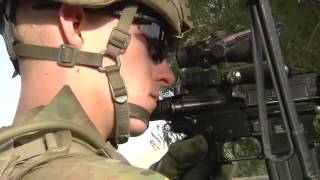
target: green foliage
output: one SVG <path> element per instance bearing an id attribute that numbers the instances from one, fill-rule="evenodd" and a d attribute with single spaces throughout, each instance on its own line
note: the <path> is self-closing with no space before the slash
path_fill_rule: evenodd
<path id="1" fill-rule="evenodd" d="M 239 161 L 235 162 L 236 166 L 236 170 L 234 176 L 237 177 L 245 177 L 261 175 L 266 174 L 266 170 L 265 165 L 263 160 L 258 160 L 260 156 L 261 148 L 262 148 L 260 144 L 256 139 L 252 138 L 244 138 L 234 142 L 229 142 L 225 143 L 224 148 L 224 156 L 228 159 L 235 161 L 237 160 Z M 242 160 L 245 159 L 250 159 L 255 159 L 257 160 Z"/>
<path id="2" fill-rule="evenodd" d="M 240 161 L 236 162 L 236 173 L 235 171 L 234 177 L 245 177 L 256 176 L 263 175 L 267 173 L 266 170 L 265 165 L 263 160 L 247 160 L 245 161 Z"/>
<path id="3" fill-rule="evenodd" d="M 282 51 L 287 64 L 297 67 L 310 69 L 314 69 L 320 67 L 319 55 L 320 53 L 320 44 L 318 40 L 320 37 L 320 22 L 319 15 L 316 14 L 316 10 L 310 2 L 311 1 L 300 1 L 275 0 L 272 1 L 274 17 L 277 24 L 279 24 L 282 30 L 280 40 L 282 47 Z M 249 12 L 244 0 L 189 0 L 191 11 L 192 9 L 192 19 L 194 23 L 194 30 L 187 40 L 187 44 L 192 44 L 200 40 L 207 38 L 211 33 L 219 30 L 223 30 L 230 34 L 250 29 L 250 25 Z"/>
<path id="4" fill-rule="evenodd" d="M 319 17 L 316 12 L 310 1 L 303 1 L 300 3 L 296 1 L 276 0 L 278 1 L 274 1 L 274 5 L 273 9 L 275 18 L 277 22 L 282 24 L 283 28 L 282 34 L 280 36 L 283 53 L 287 63 L 297 67 L 312 69 L 320 67 L 319 55 L 320 51 L 320 44 L 318 40 L 320 37 Z"/>
<path id="5" fill-rule="evenodd" d="M 242 31 L 248 29 L 249 25 L 249 19 L 247 9 L 244 4 L 243 0 L 222 1 L 220 0 L 190 0 L 189 2 L 192 13 L 192 17 L 191 18 L 194 24 L 194 29 L 187 42 L 189 44 L 203 39 L 208 37 L 212 33 L 219 30 L 223 30 L 229 32 L 227 33 L 232 33 Z"/>

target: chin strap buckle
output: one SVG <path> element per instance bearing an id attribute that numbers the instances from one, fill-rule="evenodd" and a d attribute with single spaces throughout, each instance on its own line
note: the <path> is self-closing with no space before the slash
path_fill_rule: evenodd
<path id="1" fill-rule="evenodd" d="M 105 72 L 108 78 L 109 82 L 110 89 L 112 97 L 115 102 L 119 104 L 123 104 L 123 103 L 127 102 L 128 96 L 126 84 L 125 80 L 122 77 L 120 73 L 121 63 L 119 55 L 116 59 L 116 63 L 115 65 L 107 66 L 103 68 L 100 68 L 99 71 L 104 72 Z"/>
<path id="2" fill-rule="evenodd" d="M 75 66 L 77 57 L 77 48 L 75 46 L 66 44 L 62 44 L 59 49 L 58 57 L 57 62 L 60 66 L 68 67 L 72 67 Z"/>
<path id="3" fill-rule="evenodd" d="M 127 32 L 124 31 L 117 27 L 114 27 L 112 31 L 110 36 L 109 43 L 110 43 L 115 46 L 121 49 L 125 49 L 127 48 L 129 44 L 131 39 L 131 35 Z"/>

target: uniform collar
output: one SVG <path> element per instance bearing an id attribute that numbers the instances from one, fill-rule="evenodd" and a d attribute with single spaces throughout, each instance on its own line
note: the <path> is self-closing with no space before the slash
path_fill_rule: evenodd
<path id="1" fill-rule="evenodd" d="M 44 106 L 40 106 L 30 110 L 30 111 L 26 112 L 20 117 L 14 121 L 14 125 L 22 125 L 34 122 L 50 120 L 51 121 L 60 121 L 69 122 L 77 126 L 81 126 L 86 131 L 90 132 L 92 135 L 101 140 L 102 144 L 104 142 L 103 138 L 95 127 L 90 120 L 88 116 L 84 110 L 69 86 L 64 86 L 54 98 L 50 101 L 48 105 Z"/>

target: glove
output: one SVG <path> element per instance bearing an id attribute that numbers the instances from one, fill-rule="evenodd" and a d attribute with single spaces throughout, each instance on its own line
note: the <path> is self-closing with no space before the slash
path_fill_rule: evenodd
<path id="1" fill-rule="evenodd" d="M 152 165 L 150 168 L 166 176 L 172 180 L 184 179 L 190 179 L 187 174 L 192 174 L 192 177 L 197 176 L 195 179 L 199 180 L 201 175 L 205 172 L 202 172 L 205 168 L 202 167 L 206 165 L 200 162 L 206 155 L 208 151 L 208 145 L 204 137 L 200 135 L 197 135 L 190 139 L 185 140 L 174 143 L 170 146 L 168 152 L 162 157 L 160 161 Z"/>
<path id="2" fill-rule="evenodd" d="M 161 160 L 151 166 L 150 169 L 154 170 L 166 176 L 172 180 L 206 180 L 210 179 L 217 180 L 231 180 L 233 174 L 235 169 L 232 164 L 227 164 L 219 165 L 217 168 L 210 159 L 207 159 L 208 145 L 204 137 L 200 135 L 197 135 L 190 139 L 185 140 L 174 143 L 170 146 L 168 151 L 161 159 Z"/>

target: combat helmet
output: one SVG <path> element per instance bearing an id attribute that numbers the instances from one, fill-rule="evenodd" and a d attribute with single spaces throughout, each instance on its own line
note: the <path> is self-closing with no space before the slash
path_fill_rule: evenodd
<path id="1" fill-rule="evenodd" d="M 119 21 L 117 27 L 114 27 L 110 36 L 106 49 L 100 53 L 96 53 L 80 51 L 74 46 L 67 44 L 63 44 L 57 48 L 28 44 L 22 43 L 16 38 L 14 19 L 15 9 L 19 0 L 0 0 L 1 26 L 0 32 L 4 38 L 9 56 L 14 65 L 17 73 L 19 70 L 16 62 L 22 57 L 27 57 L 42 60 L 53 60 L 63 67 L 72 67 L 75 65 L 79 65 L 93 67 L 101 72 L 105 73 L 108 78 L 111 93 L 115 107 L 116 130 L 114 139 L 117 144 L 124 143 L 128 140 L 130 131 L 129 126 L 129 117 L 134 117 L 143 121 L 147 124 L 149 120 L 150 113 L 140 106 L 127 102 L 128 95 L 124 80 L 120 74 L 121 65 L 119 55 L 122 49 L 126 49 L 130 41 L 130 35 L 128 31 L 133 21 L 139 14 L 139 9 L 144 7 L 152 11 L 166 26 L 166 31 L 170 35 L 166 38 L 172 42 L 176 42 L 183 38 L 184 33 L 191 29 L 193 23 L 189 20 L 190 12 L 187 4 L 187 0 L 39 0 L 39 4 L 52 3 L 59 4 L 64 3 L 72 5 L 78 5 L 86 9 L 97 10 L 119 4 L 124 4 L 119 15 Z M 115 65 L 104 67 L 102 65 L 102 60 L 105 55 L 116 61 Z"/>

